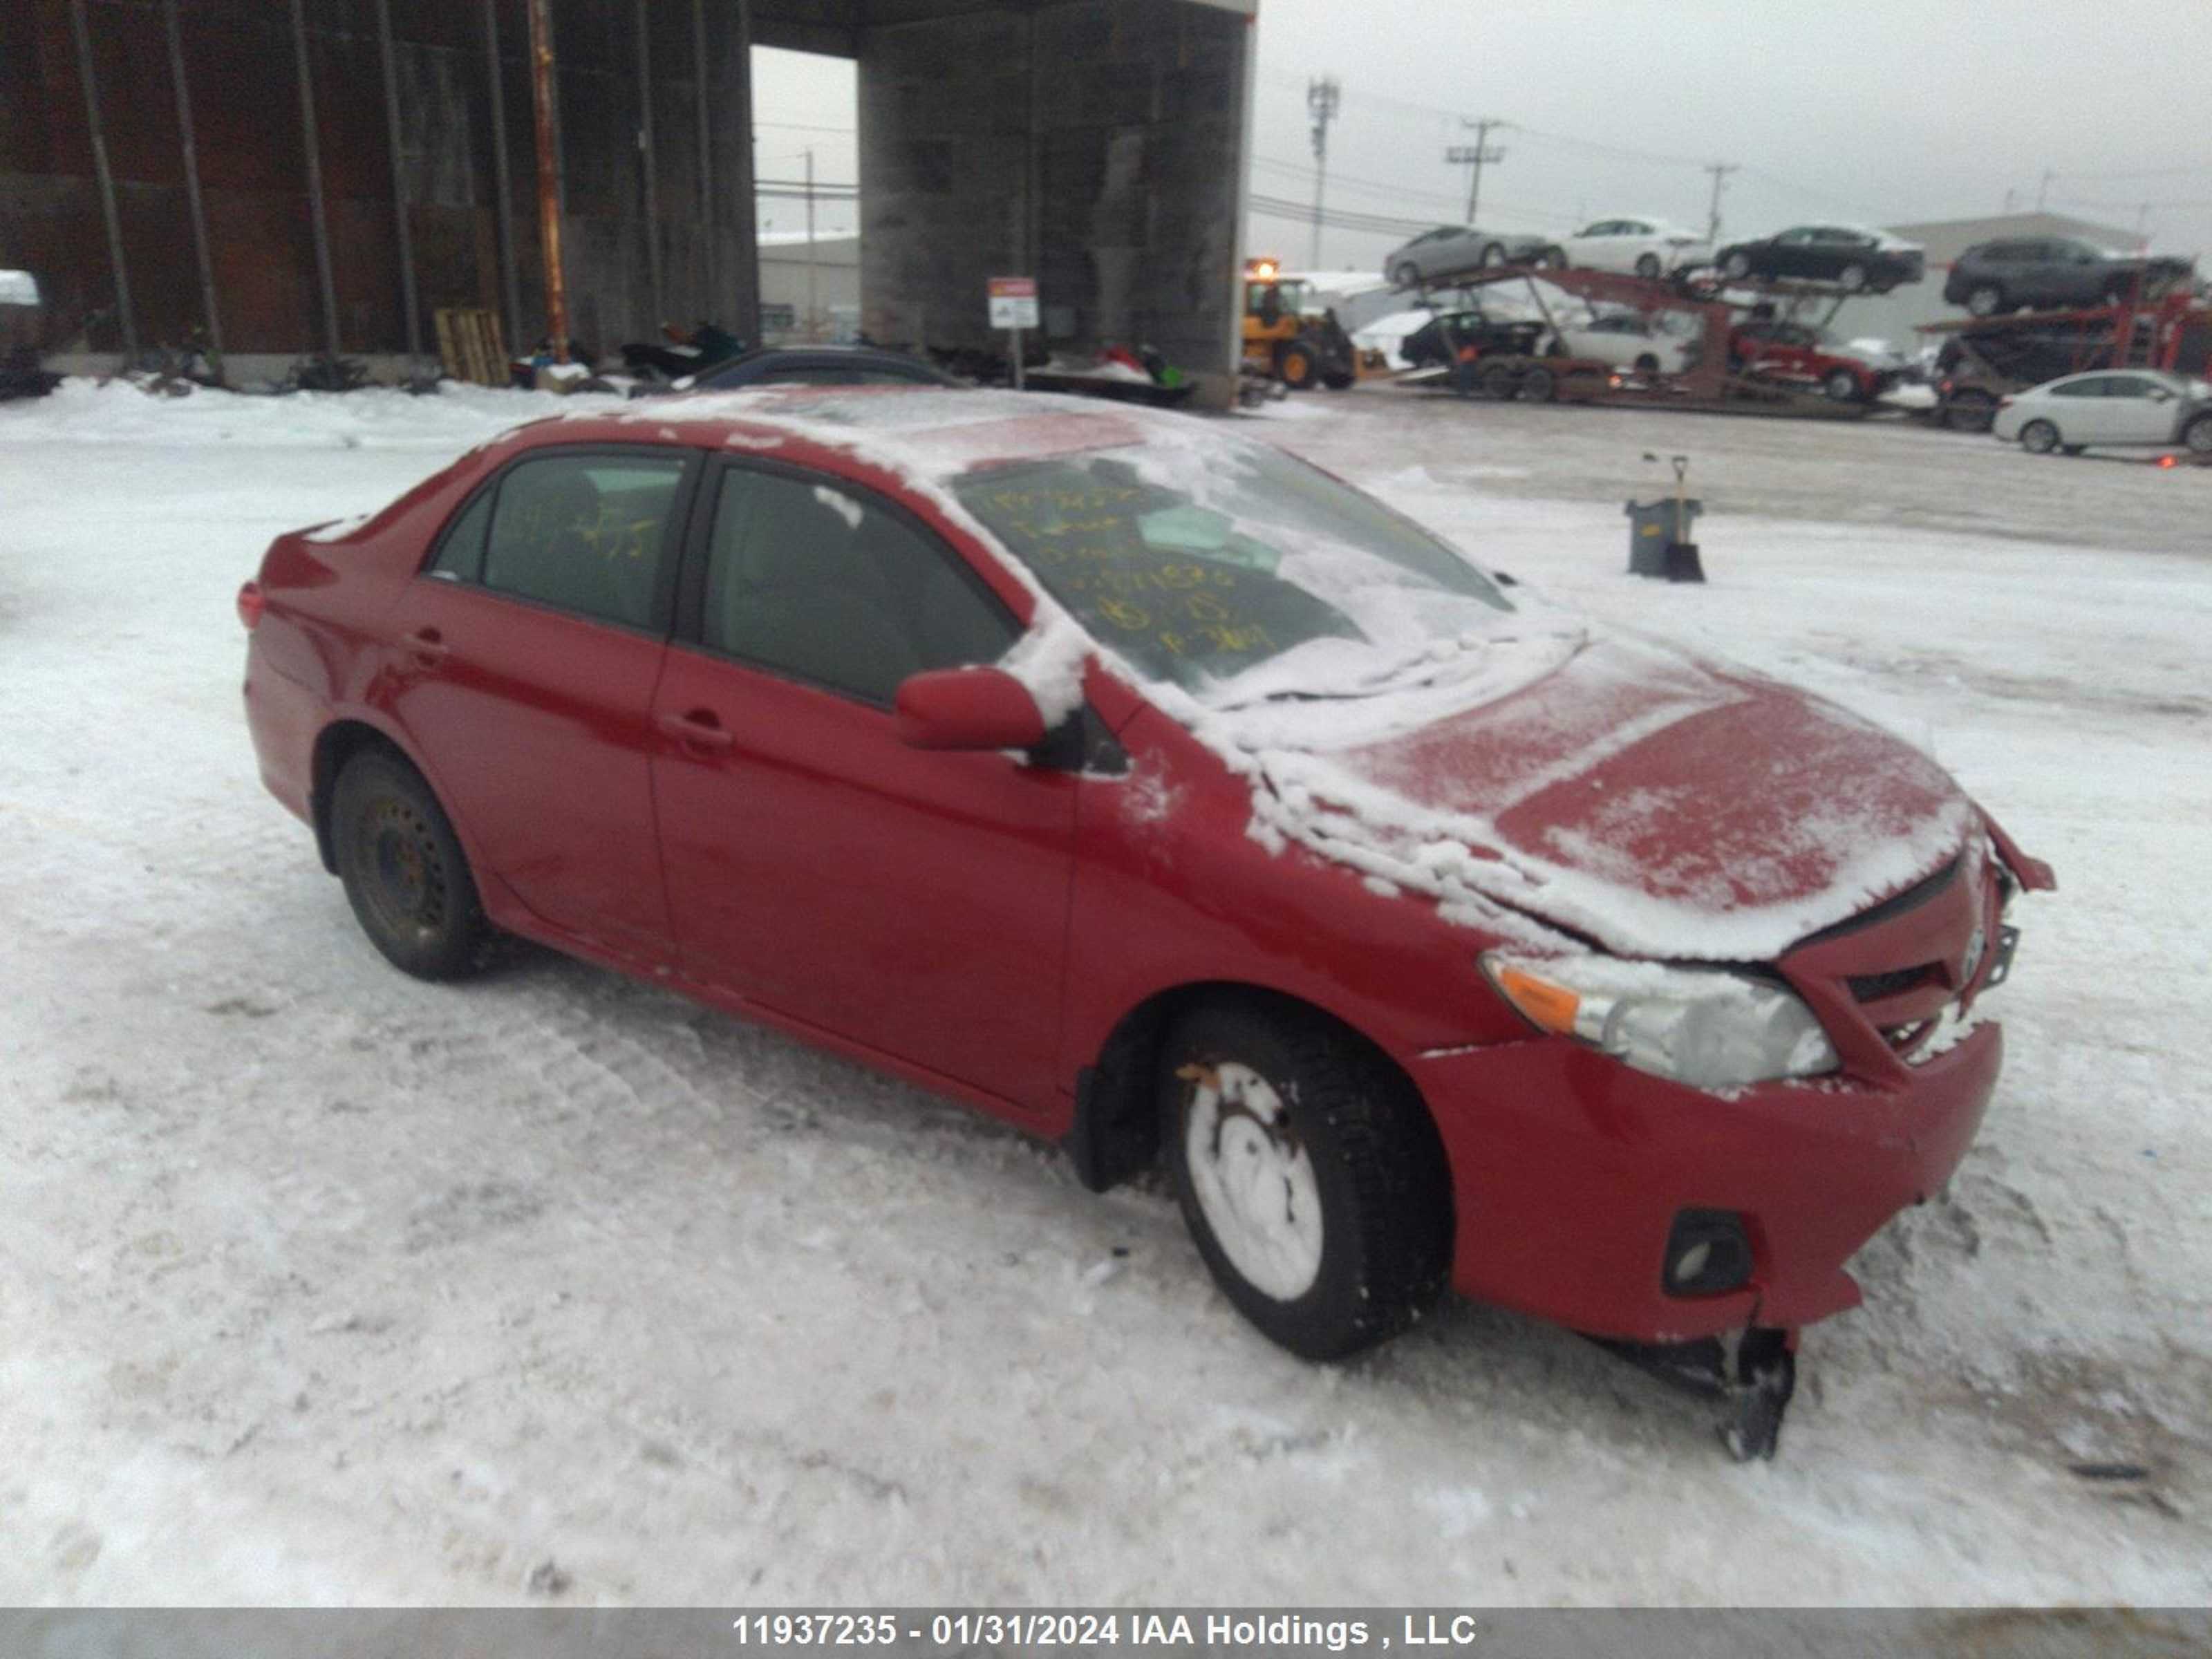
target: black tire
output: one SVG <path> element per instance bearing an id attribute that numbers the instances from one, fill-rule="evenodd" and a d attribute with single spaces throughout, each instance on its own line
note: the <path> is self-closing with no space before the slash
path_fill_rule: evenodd
<path id="1" fill-rule="evenodd" d="M 1520 401 L 1533 403 L 1549 403 L 1556 395 L 1556 378 L 1552 370 L 1540 364 L 1528 369 L 1519 381 L 1515 394 Z"/>
<path id="2" fill-rule="evenodd" d="M 1661 368 L 1661 362 L 1656 354 L 1646 352 L 1638 355 L 1633 362 L 1632 368 L 1640 374 L 1651 374 L 1658 373 Z"/>
<path id="3" fill-rule="evenodd" d="M 1837 368 L 1828 372 L 1822 380 L 1822 389 L 1826 397 L 1832 401 L 1844 403 L 1857 401 L 1861 396 L 1860 386 L 1856 378 L 1847 368 Z"/>
<path id="4" fill-rule="evenodd" d="M 1723 275 L 1732 280 L 1741 281 L 1752 276 L 1752 264 L 1748 255 L 1740 250 L 1728 254 L 1722 268 Z"/>
<path id="5" fill-rule="evenodd" d="M 1948 429 L 1971 433 L 1987 433 L 1992 426 L 1996 410 L 1996 399 L 1989 392 L 1971 387 L 1954 394 L 1943 410 L 1943 423 Z"/>
<path id="6" fill-rule="evenodd" d="M 1443 1154 L 1423 1105 L 1407 1082 L 1355 1036 L 1310 1011 L 1257 994 L 1206 1003 L 1179 1019 L 1164 1043 L 1158 1090 L 1170 1176 L 1196 1248 L 1224 1294 L 1261 1333 L 1291 1352 L 1316 1361 L 1343 1358 L 1389 1338 L 1418 1318 L 1443 1291 L 1450 1264 L 1452 1210 Z M 1229 1173 L 1227 1158 L 1248 1148 L 1303 1161 L 1310 1176 L 1308 1226 L 1317 1221 L 1318 1260 L 1300 1291 L 1295 1266 L 1278 1295 L 1257 1282 L 1231 1255 L 1239 1247 L 1234 1215 L 1224 1215 L 1228 1243 L 1208 1216 L 1208 1204 L 1223 1210 L 1222 1183 L 1193 1170 L 1194 1141 L 1203 1160 L 1211 1149 L 1218 1175 Z M 1285 1215 L 1301 1195 L 1287 1174 L 1282 1181 Z M 1224 1145 L 1232 1132 L 1243 1146 Z"/>
<path id="7" fill-rule="evenodd" d="M 1557 270 L 1565 269 L 1569 264 L 1565 250 L 1557 246 L 1547 246 L 1540 252 L 1535 262 L 1540 268 Z"/>
<path id="8" fill-rule="evenodd" d="M 413 767 L 388 750 L 368 749 L 355 755 L 340 773 L 332 793 L 331 832 L 338 873 L 357 921 L 372 942 L 393 965 L 413 976 L 434 981 L 464 976 L 477 967 L 485 927 L 476 888 L 462 848 L 433 792 Z"/>
<path id="9" fill-rule="evenodd" d="M 1500 361 L 1478 363 L 1474 374 L 1474 386 L 1479 395 L 1493 399 L 1504 400 L 1513 397 L 1520 379 L 1519 371 L 1511 364 Z"/>
<path id="10" fill-rule="evenodd" d="M 2020 431 L 2019 440 L 2023 448 L 2030 453 L 2046 454 L 2056 453 L 2060 447 L 2059 433 L 2054 424 L 2047 420 L 2038 419 L 2028 422 Z"/>
<path id="11" fill-rule="evenodd" d="M 1322 375 L 1322 384 L 1327 390 L 1340 391 L 1350 388 L 1355 383 L 1356 376 L 1353 373 L 1341 369 L 1324 370 Z"/>
<path id="12" fill-rule="evenodd" d="M 1411 261 L 1400 262 L 1391 274 L 1391 280 L 1398 289 L 1409 289 L 1417 288 L 1421 281 L 1419 269 Z"/>
<path id="13" fill-rule="evenodd" d="M 1966 296 L 1966 307 L 1970 314 L 1978 317 L 1992 317 L 2007 308 L 2002 290 L 1995 283 L 1981 283 L 1970 289 Z"/>
<path id="14" fill-rule="evenodd" d="M 2179 434 L 2183 443 L 2191 453 L 2201 455 L 2212 453 L 2212 412 L 2197 416 L 2185 425 Z"/>
<path id="15" fill-rule="evenodd" d="M 1856 263 L 1850 263 L 1842 267 L 1838 275 L 1838 283 L 1848 293 L 1857 293 L 1865 290 L 1869 285 L 1869 274 L 1865 266 Z"/>
<path id="16" fill-rule="evenodd" d="M 1496 268 L 1507 263 L 1505 248 L 1501 243 L 1492 241 L 1484 244 L 1479 256 L 1479 266 L 1484 269 Z"/>
<path id="17" fill-rule="evenodd" d="M 1635 276 L 1646 280 L 1656 280 L 1662 275 L 1662 263 L 1656 255 L 1647 252 L 1638 257 L 1634 263 L 1633 270 Z"/>
<path id="18" fill-rule="evenodd" d="M 1277 362 L 1279 379 L 1294 392 L 1310 389 L 1316 384 L 1319 372 L 1317 361 L 1311 349 L 1300 343 L 1293 342 L 1283 346 L 1279 352 Z"/>

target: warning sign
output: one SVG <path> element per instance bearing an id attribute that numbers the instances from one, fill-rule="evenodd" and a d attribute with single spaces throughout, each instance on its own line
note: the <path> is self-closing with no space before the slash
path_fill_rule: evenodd
<path id="1" fill-rule="evenodd" d="M 1036 279 L 1031 276 L 994 276 L 988 279 L 990 326 L 994 329 L 1034 329 L 1038 325 L 1039 317 Z"/>

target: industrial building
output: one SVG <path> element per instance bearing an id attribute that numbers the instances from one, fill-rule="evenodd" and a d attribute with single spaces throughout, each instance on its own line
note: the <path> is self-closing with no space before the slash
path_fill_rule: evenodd
<path id="1" fill-rule="evenodd" d="M 42 345 L 64 364 L 181 345 L 199 331 L 234 364 L 344 354 L 389 372 L 437 352 L 429 319 L 441 307 L 481 307 L 501 316 L 511 347 L 547 331 L 547 225 L 556 232 L 571 335 L 592 352 L 702 317 L 757 338 L 761 296 L 752 166 L 750 50 L 757 45 L 843 55 L 859 65 L 860 325 L 877 340 L 943 348 L 989 346 L 984 286 L 991 275 L 1036 276 L 1047 338 L 1075 348 L 1146 341 L 1199 379 L 1206 400 L 1226 403 L 1233 388 L 1255 0 L 15 0 L 0 9 L 0 263 L 36 274 L 46 298 Z M 533 21 L 547 52 L 543 136 L 534 94 Z"/>

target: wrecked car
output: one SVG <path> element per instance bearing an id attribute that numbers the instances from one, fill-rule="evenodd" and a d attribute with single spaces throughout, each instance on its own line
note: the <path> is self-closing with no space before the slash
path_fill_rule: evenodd
<path id="1" fill-rule="evenodd" d="M 1103 1191 L 1163 1162 L 1198 1250 L 1231 1304 L 1289 1351 L 1333 1360 L 1401 1332 L 1447 1288 L 1607 1340 L 1720 1395 L 1724 1436 L 1739 1456 L 1772 1453 L 1803 1328 L 1857 1304 L 1848 1261 L 1899 1209 L 1934 1194 L 1963 1157 L 1996 1082 L 2002 1041 L 1984 1006 L 2012 963 L 2014 901 L 2051 876 L 1917 748 L 1806 692 L 1556 610 L 1376 501 L 1277 449 L 1205 421 L 1049 397 L 902 388 L 793 389 L 674 399 L 532 423 L 466 455 L 371 518 L 278 537 L 238 600 L 248 632 L 245 707 L 264 782 L 307 825 L 370 940 L 401 970 L 434 980 L 471 972 L 500 929 L 783 1029 L 1064 1144 L 1084 1184 Z"/>

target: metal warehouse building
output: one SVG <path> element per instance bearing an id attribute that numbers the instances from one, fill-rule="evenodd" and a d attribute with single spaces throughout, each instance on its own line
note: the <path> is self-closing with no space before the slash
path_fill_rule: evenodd
<path id="1" fill-rule="evenodd" d="M 756 44 L 841 55 L 858 63 L 861 326 L 884 342 L 954 347 L 988 344 L 984 283 L 994 273 L 1038 276 L 1047 336 L 1071 345 L 1151 342 L 1226 402 L 1234 380 L 1254 0 L 549 0 L 552 178 L 540 179 L 533 110 L 529 0 L 8 0 L 0 6 L 0 264 L 31 270 L 46 295 L 44 346 L 64 356 L 179 344 L 203 325 L 230 357 L 434 354 L 429 317 L 441 307 L 483 307 L 502 314 L 510 343 L 534 342 L 546 329 L 539 186 L 555 195 L 572 333 L 595 350 L 703 317 L 757 338 L 759 289 L 750 131 L 750 48 Z"/>

